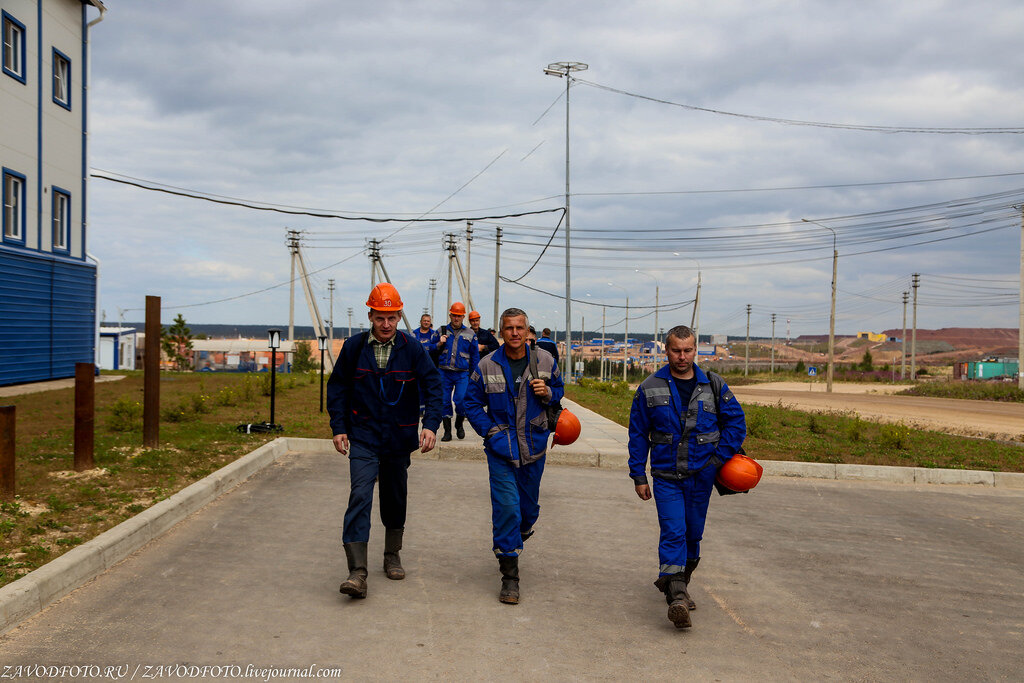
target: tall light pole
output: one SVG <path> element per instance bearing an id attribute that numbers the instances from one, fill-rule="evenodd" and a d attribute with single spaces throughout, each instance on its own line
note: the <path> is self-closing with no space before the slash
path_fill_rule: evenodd
<path id="1" fill-rule="evenodd" d="M 657 355 L 658 329 L 658 315 L 659 301 L 660 281 L 654 276 L 644 271 L 637 269 L 634 272 L 645 275 L 652 278 L 656 282 L 655 297 L 654 322 L 654 333 L 653 337 L 654 343 L 654 355 Z"/>
<path id="2" fill-rule="evenodd" d="M 837 237 L 834 229 L 819 222 L 808 219 L 800 219 L 804 222 L 811 223 L 823 228 L 827 229 L 833 234 L 833 257 L 831 306 L 828 351 L 828 362 L 826 392 L 832 393 L 834 369 L 834 334 L 837 279 L 837 262 L 838 258 L 837 243 Z"/>
<path id="3" fill-rule="evenodd" d="M 585 70 L 589 67 L 586 63 L 565 61 L 549 64 L 544 70 L 544 74 L 565 78 L 566 88 L 565 94 L 566 106 L 565 164 L 565 258 L 566 267 L 565 298 L 566 329 L 567 340 L 566 351 L 566 369 L 570 380 L 572 375 L 571 329 L 572 324 L 571 311 L 571 296 L 570 205 L 570 108 L 569 91 L 572 80 L 571 73 Z"/>
<path id="4" fill-rule="evenodd" d="M 618 285 L 608 281 L 607 285 L 621 289 L 624 293 L 626 298 L 625 313 L 625 329 L 623 351 L 623 381 L 627 382 L 628 349 L 628 329 L 629 307 L 629 295 L 626 289 Z"/>
<path id="5" fill-rule="evenodd" d="M 698 273 L 698 279 L 696 288 L 696 292 L 690 327 L 694 334 L 695 341 L 699 348 L 699 317 L 700 295 L 702 276 L 702 270 L 700 262 L 695 258 L 683 255 L 678 252 L 672 252 L 676 256 L 681 256 L 686 259 L 694 261 L 697 265 Z"/>

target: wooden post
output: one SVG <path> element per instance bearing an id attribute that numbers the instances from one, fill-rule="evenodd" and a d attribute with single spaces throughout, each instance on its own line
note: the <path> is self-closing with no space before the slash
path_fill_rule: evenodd
<path id="1" fill-rule="evenodd" d="M 94 468 L 94 451 L 95 365 L 91 363 L 75 363 L 75 401 L 74 424 L 74 469 L 79 472 Z"/>
<path id="2" fill-rule="evenodd" d="M 159 446 L 160 374 L 161 334 L 160 315 L 161 299 L 156 296 L 146 296 L 145 336 L 146 341 L 144 361 L 144 403 L 143 426 L 143 445 L 148 448 L 154 448 Z"/>
<path id="3" fill-rule="evenodd" d="M 16 410 L 14 405 L 0 406 L 0 498 L 7 500 L 13 500 L 15 496 L 15 422 Z"/>

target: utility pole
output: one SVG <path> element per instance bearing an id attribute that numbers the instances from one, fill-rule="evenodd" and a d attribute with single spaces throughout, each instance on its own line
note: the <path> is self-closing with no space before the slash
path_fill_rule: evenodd
<path id="1" fill-rule="evenodd" d="M 906 376 L 906 333 L 907 327 L 906 323 L 907 317 L 907 305 L 909 297 L 909 292 L 903 291 L 902 296 L 903 305 L 902 326 L 901 351 L 901 366 L 900 379 L 904 380 Z"/>
<path id="2" fill-rule="evenodd" d="M 1021 240 L 1019 276 L 1019 310 L 1018 333 L 1018 388 L 1024 391 L 1024 206 L 1016 206 L 1022 213 Z"/>
<path id="3" fill-rule="evenodd" d="M 916 382 L 916 344 L 917 322 L 917 314 L 918 292 L 920 274 L 914 273 L 912 276 L 913 300 L 913 328 L 911 346 L 911 380 Z"/>
<path id="4" fill-rule="evenodd" d="M 775 331 L 776 315 L 774 312 L 771 316 L 772 330 L 771 355 L 771 367 L 770 374 L 774 374 L 775 362 Z"/>
<path id="5" fill-rule="evenodd" d="M 603 382 L 605 375 L 605 350 L 606 342 L 605 344 L 606 334 L 606 306 L 602 305 L 602 333 L 600 353 L 600 368 L 599 372 L 600 376 L 600 381 Z"/>
<path id="6" fill-rule="evenodd" d="M 347 310 L 348 318 L 348 337 L 352 337 L 352 320 L 353 308 L 350 306 Z"/>
<path id="7" fill-rule="evenodd" d="M 451 309 L 452 301 L 452 283 L 455 254 L 454 234 L 450 233 L 445 233 L 445 248 L 448 252 L 449 257 L 448 264 L 447 289 L 447 295 L 446 312 Z"/>
<path id="8" fill-rule="evenodd" d="M 295 230 L 287 230 L 287 244 L 289 249 L 291 265 L 290 293 L 289 306 L 289 316 L 288 341 L 294 341 L 294 319 L 295 297 L 296 266 L 299 238 L 299 232 Z"/>
<path id="9" fill-rule="evenodd" d="M 473 233 L 472 222 L 467 220 L 466 227 L 466 274 L 466 281 L 467 299 L 471 298 L 468 294 L 471 288 L 470 281 L 471 255 L 471 243 L 473 239 L 472 235 Z"/>
<path id="10" fill-rule="evenodd" d="M 332 277 L 328 279 L 329 303 L 329 318 L 330 316 L 328 334 L 329 339 L 333 344 L 334 332 L 334 327 L 333 306 L 335 286 L 335 281 Z"/>
<path id="11" fill-rule="evenodd" d="M 745 359 L 744 376 L 747 376 L 749 371 L 749 359 L 750 351 L 749 347 L 750 343 L 750 325 L 751 305 L 747 303 L 746 308 L 747 319 L 746 330 Z"/>
<path id="12" fill-rule="evenodd" d="M 432 320 L 434 319 L 435 309 L 435 294 L 437 286 L 437 282 L 436 278 L 431 278 L 429 281 L 430 301 L 430 305 L 429 312 Z"/>
<path id="13" fill-rule="evenodd" d="M 502 227 L 496 227 L 495 266 L 494 298 L 493 307 L 493 327 L 500 335 L 499 324 L 499 317 L 500 313 L 499 306 L 500 266 L 500 252 L 502 232 Z"/>
<path id="14" fill-rule="evenodd" d="M 623 372 L 623 381 L 627 382 L 628 349 L 629 347 L 628 335 L 629 309 L 629 297 L 627 293 L 626 300 L 626 308 L 624 345 Z M 567 369 L 569 366 L 569 349 L 567 344 Z"/>
<path id="15" fill-rule="evenodd" d="M 699 347 L 699 333 L 698 329 L 699 325 L 699 317 L 700 295 L 702 275 L 700 268 L 698 271 L 698 281 L 696 289 L 696 293 L 693 312 L 691 318 L 691 329 L 694 331 L 695 341 Z"/>

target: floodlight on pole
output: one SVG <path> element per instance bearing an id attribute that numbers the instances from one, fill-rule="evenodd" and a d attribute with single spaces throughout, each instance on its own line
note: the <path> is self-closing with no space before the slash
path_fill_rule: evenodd
<path id="1" fill-rule="evenodd" d="M 833 256 L 831 306 L 828 351 L 828 364 L 826 380 L 826 392 L 832 393 L 834 370 L 834 343 L 835 315 L 837 280 L 837 262 L 838 258 L 837 243 L 837 236 L 834 229 L 826 225 L 810 219 L 802 218 L 803 222 L 815 224 L 830 231 L 833 236 Z"/>
<path id="2" fill-rule="evenodd" d="M 657 355 L 658 335 L 658 315 L 659 303 L 660 281 L 656 277 L 645 271 L 636 268 L 634 272 L 653 278 L 656 284 L 655 295 L 654 322 L 654 336 L 653 334 L 654 347 L 653 351 L 655 355 Z"/>
<path id="3" fill-rule="evenodd" d="M 572 320 L 571 315 L 571 254 L 570 247 L 571 243 L 570 214 L 570 160 L 569 91 L 572 80 L 571 73 L 588 69 L 588 65 L 582 62 L 564 61 L 549 64 L 544 70 L 545 74 L 566 79 L 566 86 L 565 97 L 566 101 L 565 172 L 565 253 L 566 275 L 565 281 L 566 349 L 566 369 L 569 379 L 572 375 L 572 358 L 571 335 Z"/>
<path id="4" fill-rule="evenodd" d="M 629 302 L 629 292 L 623 287 L 611 282 L 607 282 L 608 285 L 621 289 L 624 293 L 626 298 L 625 313 L 625 327 L 623 351 L 623 382 L 627 381 L 628 349 L 629 345 L 628 338 Z"/>
<path id="5" fill-rule="evenodd" d="M 271 382 L 270 405 L 270 417 L 268 425 L 271 430 L 276 428 L 275 418 L 276 371 L 276 356 L 277 350 L 281 345 L 281 329 L 272 328 L 268 330 L 268 345 L 271 350 Z"/>

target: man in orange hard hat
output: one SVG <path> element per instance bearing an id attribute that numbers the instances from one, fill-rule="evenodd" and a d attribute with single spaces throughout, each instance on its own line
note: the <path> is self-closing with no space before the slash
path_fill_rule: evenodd
<path id="1" fill-rule="evenodd" d="M 695 365 L 697 342 L 691 329 L 685 326 L 675 326 L 666 335 L 665 346 L 668 363 L 642 382 L 635 393 L 629 420 L 629 471 L 638 497 L 645 502 L 653 496 L 645 469 L 649 458 L 660 528 L 659 558 L 660 566 L 655 586 L 664 593 L 669 606 L 668 617 L 678 629 L 692 626 L 689 611 L 697 607 L 688 594 L 688 583 L 700 560 L 700 543 L 717 470 L 738 452 L 746 436 L 744 412 L 722 377 Z"/>
<path id="2" fill-rule="evenodd" d="M 383 567 L 389 579 L 400 580 L 406 576 L 400 559 L 407 508 L 408 470 L 411 452 L 417 448 L 426 453 L 434 447 L 441 416 L 441 380 L 438 372 L 421 343 L 397 329 L 403 304 L 398 292 L 389 282 L 374 286 L 367 301 L 371 330 L 348 338 L 342 348 L 326 388 L 334 446 L 349 457 L 351 487 L 342 536 L 350 576 L 340 585 L 340 592 L 358 598 L 366 597 L 368 572 L 367 551 L 374 484 L 379 481 L 379 511 L 385 534 Z M 417 435 L 421 399 L 424 405 L 422 431 Z"/>
<path id="3" fill-rule="evenodd" d="M 441 328 L 438 347 L 439 353 L 438 365 L 441 371 L 443 395 L 442 401 L 443 426 L 444 430 L 441 441 L 451 441 L 452 407 L 453 400 L 456 418 L 455 425 L 457 438 L 463 439 L 465 435 L 463 424 L 465 418 L 464 399 L 470 372 L 476 368 L 479 361 L 479 350 L 477 338 L 472 329 L 463 325 L 467 307 L 461 302 L 453 302 L 449 311 L 450 322 Z"/>
<path id="4" fill-rule="evenodd" d="M 479 349 L 479 354 L 481 358 L 498 349 L 500 345 L 494 335 L 488 330 L 481 327 L 481 314 L 475 310 L 470 312 L 468 318 L 470 326 L 476 335 Z"/>

